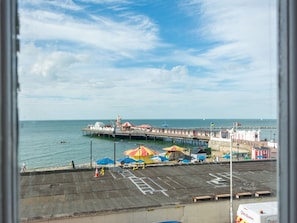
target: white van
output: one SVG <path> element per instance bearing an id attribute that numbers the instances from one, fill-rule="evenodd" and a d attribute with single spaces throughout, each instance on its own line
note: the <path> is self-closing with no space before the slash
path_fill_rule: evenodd
<path id="1" fill-rule="evenodd" d="M 276 201 L 274 202 L 264 202 L 254 203 L 244 204 L 240 204 L 237 211 L 236 223 L 277 223 L 277 203 Z"/>

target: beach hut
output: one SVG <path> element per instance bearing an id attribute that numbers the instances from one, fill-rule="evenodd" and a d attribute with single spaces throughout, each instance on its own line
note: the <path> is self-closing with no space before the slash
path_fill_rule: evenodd
<path id="1" fill-rule="evenodd" d="M 165 155 L 165 157 L 169 159 L 170 161 L 175 160 L 179 160 L 184 159 L 184 158 L 186 154 L 184 152 L 188 149 L 175 145 L 174 145 L 170 147 L 163 148 L 164 151 L 167 151 Z"/>
<path id="2" fill-rule="evenodd" d="M 139 146 L 139 147 L 125 151 L 124 154 L 135 160 L 142 160 L 146 163 L 148 164 L 153 163 L 151 157 L 157 154 L 157 152 L 147 147 L 143 146 Z"/>
<path id="3" fill-rule="evenodd" d="M 260 147 L 253 147 L 252 150 L 252 159 L 256 160 L 261 159 L 266 159 L 271 157 L 271 149 L 267 147 L 262 146 Z"/>

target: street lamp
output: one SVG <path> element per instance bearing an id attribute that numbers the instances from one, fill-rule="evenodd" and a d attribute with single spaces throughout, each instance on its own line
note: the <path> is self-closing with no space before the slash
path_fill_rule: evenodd
<path id="1" fill-rule="evenodd" d="M 117 144 L 116 139 L 116 125 L 113 124 L 113 129 L 114 143 L 114 170 L 115 172 L 116 160 L 116 142 Z"/>
<path id="2" fill-rule="evenodd" d="M 116 143 L 118 142 L 114 141 L 114 168 L 116 165 Z"/>
<path id="3" fill-rule="evenodd" d="M 232 142 L 233 132 L 233 128 L 232 128 L 229 133 L 230 135 L 230 222 L 233 223 L 233 181 L 232 183 L 233 177 L 232 160 L 233 155 L 232 152 L 233 140 Z"/>
<path id="4" fill-rule="evenodd" d="M 90 140 L 90 167 L 92 170 L 92 140 Z"/>
<path id="5" fill-rule="evenodd" d="M 237 160 L 239 160 L 239 144 L 237 142 Z"/>

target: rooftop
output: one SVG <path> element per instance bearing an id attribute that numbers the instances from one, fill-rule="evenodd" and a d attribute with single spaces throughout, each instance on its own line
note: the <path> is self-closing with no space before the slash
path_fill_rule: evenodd
<path id="1" fill-rule="evenodd" d="M 229 163 L 213 163 L 166 166 L 148 167 L 144 169 L 140 168 L 138 170 L 126 169 L 117 172 L 112 169 L 106 170 L 104 176 L 94 177 L 94 170 L 81 169 L 73 170 L 34 172 L 22 173 L 20 178 L 21 192 L 20 190 L 21 202 L 20 213 L 23 220 L 61 217 L 94 214 L 102 212 L 109 212 L 130 209 L 157 207 L 181 204 L 192 203 L 194 197 L 204 197 L 211 198 L 217 195 L 223 195 L 220 197 L 226 197 L 230 191 L 229 183 L 230 175 Z M 246 194 L 243 192 L 252 192 L 248 194 L 253 194 L 257 191 L 268 191 L 275 196 L 277 183 L 276 164 L 276 160 L 267 160 L 263 161 L 242 161 L 233 163 L 233 190 L 234 194 Z"/>

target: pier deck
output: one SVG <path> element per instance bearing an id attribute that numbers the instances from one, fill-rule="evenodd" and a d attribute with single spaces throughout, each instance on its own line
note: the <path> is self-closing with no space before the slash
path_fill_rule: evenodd
<path id="1" fill-rule="evenodd" d="M 112 138 L 119 138 L 140 139 L 156 139 L 171 138 L 175 138 L 193 140 L 203 140 L 208 141 L 210 137 L 209 136 L 209 132 L 206 130 L 194 131 L 196 130 L 179 130 L 179 132 L 169 131 L 142 131 L 138 130 L 124 131 L 117 131 L 114 133 L 113 131 L 101 130 L 97 130 L 85 128 L 82 129 L 84 135 L 95 136 L 104 136 Z"/>

